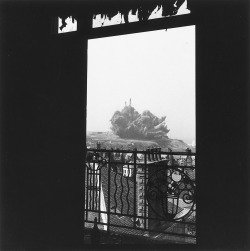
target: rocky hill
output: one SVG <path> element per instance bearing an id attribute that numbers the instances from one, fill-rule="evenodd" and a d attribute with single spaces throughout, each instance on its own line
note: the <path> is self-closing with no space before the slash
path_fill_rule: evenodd
<path id="1" fill-rule="evenodd" d="M 100 142 L 102 148 L 111 149 L 111 148 L 115 149 L 117 148 L 127 150 L 131 150 L 135 148 L 137 148 L 137 150 L 144 150 L 149 147 L 161 147 L 163 151 L 167 151 L 169 147 L 170 148 L 174 151 L 184 151 L 188 148 L 189 148 L 194 152 L 195 152 L 195 148 L 187 144 L 181 140 L 175 139 L 171 139 L 167 137 L 163 137 L 157 138 L 151 140 L 133 139 L 125 139 L 121 138 L 113 133 L 114 132 L 88 132 L 87 135 L 87 147 L 96 148 L 97 141 L 98 142 Z"/>

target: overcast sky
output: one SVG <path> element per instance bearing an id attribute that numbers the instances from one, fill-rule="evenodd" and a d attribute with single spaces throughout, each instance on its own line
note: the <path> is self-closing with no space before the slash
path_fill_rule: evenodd
<path id="1" fill-rule="evenodd" d="M 87 105 L 87 131 L 110 131 L 111 124 L 110 120 L 114 112 L 123 108 L 125 104 L 131 98 L 132 104 L 139 113 L 145 110 L 149 110 L 159 117 L 166 116 L 166 121 L 170 131 L 168 135 L 171 138 L 181 139 L 188 143 L 192 143 L 195 139 L 195 26 L 188 26 L 179 28 L 119 36 L 97 39 L 88 40 L 88 82 Z"/>

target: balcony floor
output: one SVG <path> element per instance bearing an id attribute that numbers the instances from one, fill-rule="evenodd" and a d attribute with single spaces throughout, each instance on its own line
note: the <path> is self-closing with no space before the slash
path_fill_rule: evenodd
<path id="1" fill-rule="evenodd" d="M 100 231 L 101 238 L 100 240 L 100 244 L 101 246 L 106 245 L 127 245 L 140 244 L 144 245 L 167 244 L 185 244 L 189 243 L 191 244 L 195 244 L 195 240 L 193 239 L 188 238 L 189 240 L 188 242 L 186 237 L 178 237 L 170 235 L 165 234 L 165 238 L 162 238 L 162 234 L 161 236 L 157 235 L 153 235 L 146 237 L 147 236 L 133 235 L 117 233 L 113 232 L 107 233 L 107 231 L 101 230 Z M 84 243 L 88 245 L 88 244 L 91 245 L 91 233 L 92 229 L 90 228 L 85 228 L 85 232 Z"/>

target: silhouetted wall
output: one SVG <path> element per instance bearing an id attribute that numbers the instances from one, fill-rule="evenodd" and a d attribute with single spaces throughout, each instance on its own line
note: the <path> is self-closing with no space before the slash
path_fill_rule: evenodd
<path id="1" fill-rule="evenodd" d="M 3 33 L 4 75 L 2 84 L 4 112 L 2 123 L 4 141 L 2 151 L 4 159 L 1 176 L 2 186 L 2 196 L 1 211 L 2 219 L 1 226 L 3 230 L 2 239 L 3 247 L 18 248 L 78 248 L 82 246 L 83 232 L 83 179 L 84 158 L 83 152 L 85 141 L 85 98 L 84 87 L 86 44 L 83 39 L 77 39 L 69 37 L 58 38 L 51 33 L 51 16 L 47 13 L 48 5 L 26 3 L 20 4 L 16 2 L 12 4 L 5 4 L 2 9 L 5 22 L 2 33 Z"/>
<path id="2" fill-rule="evenodd" d="M 210 247 L 223 248 L 241 248 L 246 247 L 246 241 L 249 234 L 248 229 L 249 220 L 248 213 L 248 187 L 249 172 L 247 167 L 248 159 L 248 123 L 249 109 L 247 99 L 249 95 L 248 83 L 249 55 L 249 24 L 248 15 L 249 7 L 246 1 L 208 1 L 200 3 L 199 16 L 200 25 L 197 26 L 197 77 L 196 84 L 197 98 L 196 102 L 197 108 L 197 182 L 198 196 L 197 215 L 200 228 L 198 242 L 203 243 Z"/>
<path id="3" fill-rule="evenodd" d="M 1 244 L 3 248 L 59 248 L 69 249 L 82 247 L 83 235 L 83 180 L 85 130 L 86 44 L 85 38 L 77 36 L 66 36 L 58 37 L 51 34 L 51 24 L 50 5 L 41 3 L 32 4 L 28 2 L 5 2 L 1 7 L 1 143 Z M 197 22 L 197 76 L 196 85 L 197 95 L 196 99 L 197 111 L 197 189 L 198 247 L 217 248 L 246 248 L 249 221 L 248 212 L 248 167 L 247 163 L 248 123 L 248 77 L 249 35 L 248 4 L 244 1 L 201 1 L 195 5 L 198 11 Z"/>

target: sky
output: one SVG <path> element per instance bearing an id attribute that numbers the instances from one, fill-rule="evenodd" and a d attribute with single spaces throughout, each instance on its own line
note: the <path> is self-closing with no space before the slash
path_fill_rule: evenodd
<path id="1" fill-rule="evenodd" d="M 118 36 L 95 39 L 88 40 L 88 71 L 87 94 L 87 131 L 110 131 L 111 124 L 110 120 L 114 112 L 123 108 L 126 102 L 131 98 L 133 107 L 140 113 L 145 110 L 149 110 L 158 117 L 166 116 L 166 122 L 170 131 L 167 135 L 171 138 L 184 140 L 188 144 L 195 143 L 195 26 L 188 26 L 178 28 Z"/>

